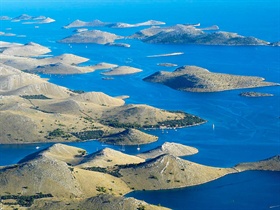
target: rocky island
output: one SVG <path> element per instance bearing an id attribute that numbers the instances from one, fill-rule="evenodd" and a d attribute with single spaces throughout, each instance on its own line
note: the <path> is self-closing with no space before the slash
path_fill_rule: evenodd
<path id="1" fill-rule="evenodd" d="M 99 20 L 95 20 L 88 22 L 83 21 L 79 20 L 76 20 L 71 23 L 63 27 L 67 29 L 70 28 L 89 27 L 101 27 L 120 28 L 128 28 L 144 26 L 148 26 L 161 25 L 165 24 L 164 22 L 153 20 L 132 24 L 120 22 L 113 23 L 103 22 Z"/>
<path id="2" fill-rule="evenodd" d="M 112 43 L 116 40 L 125 38 L 123 36 L 119 36 L 115 34 L 98 30 L 90 30 L 88 31 L 83 31 L 70 36 L 63 39 L 58 42 L 63 43 L 86 43 L 105 44 Z"/>
<path id="3" fill-rule="evenodd" d="M 27 14 L 23 14 L 21 15 L 11 19 L 13 23 L 14 22 L 18 22 L 22 21 L 22 24 L 46 24 L 50 23 L 55 22 L 55 20 L 49 17 L 41 16 L 43 15 L 39 16 L 31 16 Z"/>
<path id="4" fill-rule="evenodd" d="M 261 40 L 254 37 L 248 37 L 239 35 L 235 33 L 220 31 L 209 32 L 205 32 L 204 33 L 204 28 L 200 29 L 192 25 L 177 24 L 173 26 L 167 27 L 153 27 L 146 29 L 142 30 L 129 37 L 139 39 L 143 41 L 143 42 L 159 44 L 188 44 L 211 45 L 270 45 L 270 43 L 266 41 Z M 217 27 L 209 27 L 211 28 L 217 30 Z M 209 28 L 206 28 L 207 31 Z"/>
<path id="5" fill-rule="evenodd" d="M 124 75 L 133 74 L 141 72 L 142 70 L 140 69 L 128 66 L 117 66 L 119 67 L 115 67 L 108 71 L 107 71 L 100 73 L 107 76 L 111 76 Z"/>
<path id="6" fill-rule="evenodd" d="M 179 66 L 177 64 L 169 63 L 157 63 L 158 66 L 170 67 L 174 67 Z"/>
<path id="7" fill-rule="evenodd" d="M 240 96 L 247 97 L 270 97 L 274 95 L 272 94 L 266 93 L 252 92 L 243 92 L 239 94 Z"/>
<path id="8" fill-rule="evenodd" d="M 119 39 L 138 39 L 142 41 L 147 43 L 158 44 L 185 44 L 208 45 L 216 45 L 239 46 L 263 45 L 266 46 L 279 46 L 279 42 L 270 42 L 263 40 L 250 36 L 243 36 L 236 33 L 223 31 L 219 31 L 219 27 L 215 25 L 213 26 L 202 28 L 198 28 L 199 25 L 195 24 L 179 24 L 172 26 L 163 27 L 154 25 L 160 25 L 161 22 L 153 21 L 149 21 L 137 24 L 115 23 L 116 24 L 108 23 L 104 23 L 98 20 L 91 22 L 85 22 L 77 20 L 70 24 L 64 27 L 66 28 L 91 26 L 92 27 L 100 26 L 104 26 L 116 28 L 125 28 L 142 26 L 146 26 L 152 24 L 153 26 L 149 28 L 141 30 L 132 35 L 128 36 L 119 36 L 115 34 L 110 33 L 98 30 L 84 31 L 78 33 L 60 40 L 59 42 L 66 43 L 94 43 L 103 44 L 114 43 L 114 40 Z"/>
<path id="9" fill-rule="evenodd" d="M 244 76 L 216 73 L 211 72 L 208 70 L 200 67 L 194 66 L 184 66 L 179 68 L 178 68 L 173 72 L 167 72 L 163 71 L 157 72 L 143 79 L 144 81 L 156 83 L 160 83 L 177 90 L 195 92 L 213 92 L 229 90 L 245 88 L 249 88 L 271 86 L 278 86 L 278 83 L 269 82 L 265 82 L 264 78 L 252 76 Z"/>

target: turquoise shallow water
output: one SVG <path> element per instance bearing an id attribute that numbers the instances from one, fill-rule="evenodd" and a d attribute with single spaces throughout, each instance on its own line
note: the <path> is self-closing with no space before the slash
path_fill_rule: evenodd
<path id="1" fill-rule="evenodd" d="M 195 23 L 200 22 L 202 26 L 217 24 L 222 30 L 236 32 L 242 35 L 250 35 L 270 41 L 276 41 L 280 40 L 279 28 L 280 24 L 279 12 L 280 8 L 278 1 L 252 1 L 248 0 L 238 1 L 160 1 L 128 1 L 124 4 L 113 1 L 92 1 L 65 3 L 65 1 L 39 2 L 25 0 L 21 3 L 3 0 L 0 4 L 1 15 L 17 16 L 23 13 L 49 16 L 57 20 L 54 24 L 40 25 L 40 29 L 35 29 L 33 25 L 24 25 L 7 21 L 0 21 L 0 31 L 6 31 L 6 28 L 13 28 L 9 32 L 26 35 L 26 38 L 12 37 L 0 37 L 4 41 L 10 41 L 24 43 L 31 41 L 50 47 L 52 56 L 64 53 L 71 53 L 90 58 L 89 64 L 94 64 L 100 62 L 108 62 L 120 65 L 129 65 L 143 69 L 143 72 L 134 75 L 117 77 L 113 80 L 103 80 L 100 71 L 82 75 L 55 76 L 45 75 L 52 82 L 69 88 L 90 91 L 101 91 L 113 96 L 124 95 L 130 96 L 126 103 L 146 104 L 170 110 L 183 110 L 200 116 L 209 122 L 201 126 L 174 130 L 163 133 L 158 130 L 146 131 L 159 136 L 159 141 L 155 143 L 141 146 L 140 152 L 151 149 L 167 141 L 172 141 L 197 147 L 200 153 L 185 159 L 208 165 L 224 167 L 230 167 L 240 162 L 256 161 L 270 157 L 280 153 L 280 87 L 255 88 L 250 90 L 261 92 L 273 93 L 275 97 L 263 98 L 246 98 L 238 96 L 241 90 L 228 91 L 216 93 L 189 93 L 176 91 L 162 85 L 143 82 L 143 78 L 159 70 L 173 71 L 175 68 L 160 67 L 155 64 L 162 62 L 171 62 L 180 65 L 197 65 L 215 72 L 260 76 L 265 78 L 269 81 L 280 82 L 280 48 L 266 47 L 244 47 L 177 45 L 158 45 L 146 44 L 136 40 L 123 40 L 131 45 L 130 49 L 96 45 L 75 45 L 71 48 L 64 44 L 55 43 L 58 40 L 72 34 L 72 30 L 61 29 L 61 27 L 76 19 L 88 21 L 96 19 L 113 22 L 120 21 L 132 23 L 153 19 L 167 22 L 167 26 L 179 23 Z M 242 174 L 231 175 L 207 184 L 181 190 L 150 192 L 137 192 L 132 195 L 156 204 L 160 203 L 176 209 L 185 209 L 187 202 L 189 209 L 267 209 L 271 206 L 280 204 L 279 181 L 279 173 L 261 172 L 247 172 Z M 0 165 L 15 163 L 25 156 L 36 151 L 37 145 L 42 149 L 52 144 L 0 145 Z M 103 145 L 96 141 L 68 144 L 83 147 L 90 152 L 94 152 L 109 145 Z M 140 29 L 118 29 L 98 28 L 123 35 L 129 35 Z M 149 58 L 145 56 L 173 52 L 185 52 L 179 56 L 155 58 Z M 111 146 L 118 150 L 124 149 L 127 154 L 135 154 L 139 152 L 134 146 L 122 148 Z M 215 123 L 215 131 L 211 128 Z"/>

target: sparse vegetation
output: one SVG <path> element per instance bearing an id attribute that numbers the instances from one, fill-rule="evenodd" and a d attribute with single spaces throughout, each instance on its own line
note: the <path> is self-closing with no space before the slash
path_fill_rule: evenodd
<path id="1" fill-rule="evenodd" d="M 97 139 L 101 138 L 104 132 L 105 131 L 99 130 L 92 130 L 90 131 L 76 132 L 72 132 L 71 134 L 78 138 L 82 140 Z"/>
<path id="2" fill-rule="evenodd" d="M 104 187 L 98 186 L 96 186 L 96 191 L 103 193 L 106 193 L 107 191 L 108 190 Z"/>
<path id="3" fill-rule="evenodd" d="M 82 90 L 72 90 L 70 89 L 68 90 L 74 93 L 81 94 L 86 92 Z"/>
<path id="4" fill-rule="evenodd" d="M 17 204 L 23 207 L 29 207 L 33 204 L 35 199 L 45 198 L 52 197 L 53 197 L 52 194 L 48 194 L 38 193 L 35 195 L 24 196 L 16 195 L 6 195 L 0 196 L 0 199 L 3 200 L 7 200 L 11 199 L 17 201 L 14 203 L 7 203 L 5 204 L 12 205 L 17 205 Z"/>
<path id="5" fill-rule="evenodd" d="M 82 168 L 86 170 L 101 172 L 102 173 L 106 173 L 116 177 L 121 177 L 123 176 L 119 173 L 119 169 L 117 168 L 110 168 L 94 167 L 85 167 L 87 168 Z"/>
<path id="6" fill-rule="evenodd" d="M 66 134 L 65 133 L 63 130 L 62 130 L 58 128 L 52 131 L 50 131 L 48 135 L 51 137 L 60 137 Z"/>
<path id="7" fill-rule="evenodd" d="M 112 119 L 102 120 L 101 123 L 102 123 L 109 126 L 119 128 L 125 128 L 125 129 L 129 128 L 133 128 L 137 129 L 142 128 L 160 128 L 162 125 L 163 124 L 169 127 L 184 127 L 199 124 L 206 122 L 206 121 L 196 116 L 179 111 L 172 112 L 175 113 L 182 114 L 186 115 L 182 118 L 181 119 L 167 120 L 159 122 L 156 124 L 149 124 L 149 121 L 146 120 L 144 125 L 143 125 L 136 123 L 122 123 L 115 119 L 110 120 Z"/>
<path id="8" fill-rule="evenodd" d="M 145 206 L 141 204 L 142 205 L 138 205 L 140 206 L 136 209 L 139 210 L 145 210 Z"/>
<path id="9" fill-rule="evenodd" d="M 156 179 L 157 180 L 159 178 L 155 177 L 157 176 L 151 175 L 148 177 L 151 179 Z"/>
<path id="10" fill-rule="evenodd" d="M 43 100 L 52 99 L 47 97 L 44 95 L 40 94 L 38 95 L 21 95 L 20 97 L 27 99 L 39 99 Z"/>

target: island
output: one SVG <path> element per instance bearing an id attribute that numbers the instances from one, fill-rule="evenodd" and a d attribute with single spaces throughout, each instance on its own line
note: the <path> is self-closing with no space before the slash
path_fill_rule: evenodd
<path id="1" fill-rule="evenodd" d="M 70 28 L 89 27 L 102 27 L 119 28 L 130 28 L 144 26 L 149 26 L 162 25 L 166 24 L 163 22 L 154 20 L 150 20 L 143 22 L 132 24 L 120 22 L 113 23 L 103 22 L 97 19 L 89 22 L 82 21 L 80 20 L 76 20 L 69 24 L 63 27 L 67 29 Z"/>
<path id="2" fill-rule="evenodd" d="M 23 24 L 48 24 L 54 22 L 55 22 L 55 20 L 49 17 L 47 17 L 41 20 L 40 18 L 38 22 L 38 19 L 37 21 L 23 22 Z"/>
<path id="3" fill-rule="evenodd" d="M 270 97 L 274 95 L 272 94 L 266 93 L 254 92 L 243 92 L 239 94 L 240 96 L 247 97 Z"/>
<path id="4" fill-rule="evenodd" d="M 107 26 L 113 28 L 130 28 L 144 26 L 150 26 L 163 25 L 166 23 L 164 22 L 153 20 L 149 20 L 147 21 L 134 24 L 124 23 L 120 22 L 108 24 Z"/>
<path id="5" fill-rule="evenodd" d="M 106 148 L 88 155 L 86 150 L 80 148 L 57 143 L 47 148 L 29 155 L 21 160 L 17 164 L 0 167 L 0 180 L 1 186 L 0 191 L 1 203 L 1 207 L 6 208 L 13 206 L 13 208 L 46 209 L 58 209 L 66 206 L 70 208 L 85 208 L 90 209 L 92 206 L 112 209 L 112 205 L 117 205 L 121 208 L 126 209 L 165 209 L 167 208 L 155 206 L 132 198 L 125 198 L 124 195 L 135 190 L 164 190 L 194 186 L 209 182 L 217 179 L 229 174 L 242 172 L 248 170 L 259 170 L 280 171 L 280 166 L 279 155 L 266 160 L 254 163 L 244 163 L 231 168 L 224 168 L 208 166 L 182 159 L 174 155 L 158 153 L 154 150 L 156 157 L 146 160 L 140 157 L 129 155 L 123 153 L 112 149 Z M 185 150 L 185 145 L 176 144 L 176 148 L 181 151 Z M 172 144 L 165 144 L 166 150 L 172 151 Z"/>
<path id="6" fill-rule="evenodd" d="M 3 20 L 4 21 L 13 19 L 11 17 L 7 16 L 0 16 L 0 20 L 2 21 Z"/>
<path id="7" fill-rule="evenodd" d="M 105 26 L 109 24 L 104 22 L 103 22 L 99 20 L 95 20 L 90 22 L 87 22 L 79 20 L 76 20 L 71 23 L 63 27 L 67 29 L 70 28 L 88 27 L 96 27 Z"/>
<path id="8" fill-rule="evenodd" d="M 236 33 L 220 31 L 216 31 L 212 32 L 211 30 L 217 30 L 218 29 L 215 25 L 209 28 L 202 28 L 200 29 L 193 25 L 189 25 L 177 24 L 177 25 L 166 27 L 151 27 L 147 29 L 144 29 L 133 34 L 130 38 L 142 40 L 144 42 L 158 44 L 188 44 L 211 45 L 270 45 L 270 42 L 265 41 L 258 39 L 254 37 L 248 37 L 239 35 Z M 210 31 L 204 33 L 204 30 L 210 30 Z"/>
<path id="9" fill-rule="evenodd" d="M 219 27 L 215 25 L 198 29 L 199 24 L 178 24 L 171 26 L 161 27 L 163 26 L 155 26 L 160 24 L 154 24 L 152 27 L 141 30 L 129 36 L 120 36 L 108 32 L 97 30 L 82 31 L 58 41 L 64 43 L 94 43 L 101 44 L 114 43 L 114 40 L 121 39 L 137 39 L 147 43 L 156 44 L 184 44 L 207 45 L 216 45 L 239 46 L 279 46 L 279 42 L 270 42 L 250 36 L 243 36 L 233 32 L 219 31 Z M 102 22 L 97 20 L 92 22 L 84 22 L 78 20 L 64 27 L 67 28 L 92 26 L 90 27 L 103 26 L 118 28 L 126 28 L 131 27 L 146 26 L 152 23 L 157 23 L 157 21 L 149 21 L 137 24 L 114 23 L 116 24 Z"/>
<path id="10" fill-rule="evenodd" d="M 209 70 L 200 67 L 194 66 L 183 66 L 178 68 L 173 72 L 169 72 L 163 71 L 157 72 L 143 79 L 144 81 L 163 84 L 171 88 L 182 91 L 199 92 L 213 92 L 238 89 L 249 88 L 261 87 L 270 86 L 276 86 L 280 85 L 279 83 L 268 82 L 264 81 L 264 78 L 253 76 L 244 76 L 227 74 L 210 72 Z"/>
<path id="11" fill-rule="evenodd" d="M 170 67 L 174 67 L 179 66 L 177 64 L 169 63 L 157 63 L 158 66 Z"/>
<path id="12" fill-rule="evenodd" d="M 128 48 L 132 45 L 124 43 L 123 43 L 108 43 L 104 45 L 112 46 L 123 47 Z"/>
<path id="13" fill-rule="evenodd" d="M 124 130 L 114 134 L 102 137 L 103 138 L 99 141 L 106 143 L 106 144 L 121 145 L 137 145 L 146 144 L 154 142 L 158 140 L 158 137 L 156 136 L 147 134 L 136 129 L 128 128 L 129 129 L 124 129 Z"/>
<path id="14" fill-rule="evenodd" d="M 133 74 L 141 72 L 142 70 L 140 69 L 128 66 L 120 66 L 112 68 L 111 69 L 111 70 L 104 72 L 100 73 L 107 76 L 111 76 L 124 75 Z"/>
<path id="15" fill-rule="evenodd" d="M 70 36 L 65 38 L 61 40 L 58 41 L 61 43 L 86 43 L 105 44 L 112 43 L 116 40 L 125 38 L 123 36 L 119 36 L 115 34 L 98 30 L 89 30 L 87 31 L 83 31 Z"/>
<path id="16" fill-rule="evenodd" d="M 39 16 L 31 16 L 27 14 L 23 14 L 21 15 L 11 19 L 12 22 L 18 22 L 22 21 L 22 24 L 46 24 L 50 23 L 55 22 L 55 20 L 49 17 L 41 16 L 43 15 Z"/>

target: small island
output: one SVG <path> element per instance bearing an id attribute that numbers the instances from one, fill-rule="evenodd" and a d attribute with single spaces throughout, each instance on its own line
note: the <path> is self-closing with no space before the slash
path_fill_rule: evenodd
<path id="1" fill-rule="evenodd" d="M 253 76 L 245 76 L 226 74 L 210 72 L 209 70 L 200 67 L 194 66 L 185 66 L 177 68 L 174 72 L 169 72 L 163 71 L 157 72 L 143 79 L 144 81 L 163 84 L 174 89 L 183 91 L 198 92 L 213 92 L 238 89 L 247 88 L 263 87 L 268 86 L 278 86 L 278 83 L 269 82 L 265 82 L 264 78 Z"/>
<path id="2" fill-rule="evenodd" d="M 140 69 L 128 66 L 117 66 L 119 67 L 114 67 L 112 68 L 108 71 L 102 72 L 101 74 L 108 76 L 112 76 L 125 75 L 133 74 L 141 72 L 142 70 Z"/>
<path id="3" fill-rule="evenodd" d="M 130 44 L 122 43 L 108 43 L 104 45 L 113 46 L 120 47 L 129 48 L 130 46 Z"/>
<path id="4" fill-rule="evenodd" d="M 169 63 L 157 63 L 158 66 L 170 67 L 174 67 L 179 66 L 177 64 Z"/>
<path id="5" fill-rule="evenodd" d="M 63 43 L 86 43 L 105 44 L 114 43 L 115 40 L 121 39 L 125 38 L 123 36 L 119 36 L 115 34 L 98 30 L 90 30 L 86 31 L 83 31 L 70 36 L 63 39 L 58 42 Z"/>
<path id="6" fill-rule="evenodd" d="M 271 97 L 275 95 L 267 93 L 253 92 L 243 92 L 239 94 L 240 96 L 247 97 Z"/>

